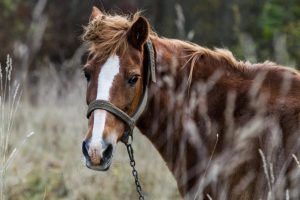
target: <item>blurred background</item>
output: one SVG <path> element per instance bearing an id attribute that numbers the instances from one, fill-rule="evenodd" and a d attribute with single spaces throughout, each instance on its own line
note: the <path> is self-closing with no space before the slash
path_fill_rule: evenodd
<path id="1" fill-rule="evenodd" d="M 137 198 L 125 148 L 120 144 L 111 169 L 104 173 L 94 172 L 85 168 L 81 153 L 81 143 L 87 127 L 85 97 L 85 88 L 86 84 L 81 71 L 81 57 L 87 48 L 79 40 L 84 26 L 87 22 L 93 5 L 112 13 L 126 14 L 141 10 L 148 18 L 154 30 L 161 36 L 188 40 L 210 48 L 228 48 L 240 60 L 248 60 L 252 62 L 261 62 L 269 60 L 296 68 L 300 66 L 300 0 L 188 0 L 184 1 L 174 0 L 102 0 L 92 1 L 70 0 L 66 1 L 54 0 L 0 0 L 0 59 L 3 78 L 7 75 L 6 69 L 11 63 L 6 61 L 8 53 L 12 61 L 12 78 L 6 80 L 12 88 L 1 93 L 1 154 L 1 198 L 6 199 L 131 199 Z M 135 146 L 138 167 L 144 189 L 151 199 L 179 199 L 175 181 L 157 152 L 141 134 L 136 133 Z"/>

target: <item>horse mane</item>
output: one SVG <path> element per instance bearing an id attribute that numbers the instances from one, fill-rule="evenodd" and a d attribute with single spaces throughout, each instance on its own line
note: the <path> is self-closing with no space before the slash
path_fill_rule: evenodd
<path id="1" fill-rule="evenodd" d="M 191 83 L 194 70 L 195 66 L 197 63 L 197 61 L 201 61 L 201 60 L 205 59 L 205 64 L 210 65 L 225 65 L 234 70 L 240 70 L 244 67 L 242 66 L 240 61 L 239 63 L 233 55 L 232 52 L 226 49 L 216 48 L 213 50 L 206 48 L 194 43 L 186 41 L 182 41 L 178 40 L 176 41 L 183 46 L 184 50 L 187 54 L 188 59 L 185 65 L 190 64 L 190 70 L 188 80 L 188 85 L 192 84 Z"/>
<path id="2" fill-rule="evenodd" d="M 188 87 L 191 83 L 195 66 L 199 63 L 203 62 L 204 65 L 211 66 L 223 66 L 228 70 L 237 72 L 244 75 L 252 78 L 256 77 L 259 72 L 264 71 L 268 71 L 273 73 L 273 77 L 276 74 L 280 74 L 281 77 L 283 73 L 288 73 L 292 75 L 300 76 L 300 72 L 295 69 L 290 67 L 279 65 L 276 63 L 267 60 L 266 62 L 253 64 L 248 61 L 237 61 L 232 52 L 226 49 L 216 48 L 214 50 L 200 46 L 200 45 L 186 41 L 174 40 L 183 47 L 184 50 L 187 54 L 188 59 L 184 66 L 189 64 L 190 68 L 188 80 Z"/>
<path id="3" fill-rule="evenodd" d="M 82 36 L 83 41 L 87 42 L 89 47 L 89 51 L 90 51 L 97 55 L 100 59 L 100 61 L 106 60 L 110 56 L 117 53 L 118 51 L 123 52 L 128 48 L 127 34 L 133 23 L 141 16 L 141 12 L 137 11 L 134 15 L 114 15 L 106 13 L 101 17 L 98 17 L 91 21 L 89 23 L 85 28 L 84 26 L 84 32 Z M 155 35 L 155 33 L 150 29 L 150 35 Z"/>
<path id="4" fill-rule="evenodd" d="M 96 55 L 100 60 L 98 61 L 104 61 L 110 56 L 119 52 L 122 54 L 128 47 L 127 33 L 134 22 L 141 16 L 141 12 L 137 12 L 132 15 L 122 15 L 103 13 L 102 17 L 97 17 L 89 22 L 89 24 L 84 28 L 84 32 L 82 36 L 83 41 L 87 42 L 89 47 L 89 51 Z M 187 61 L 184 66 L 190 64 L 190 69 L 188 81 L 189 85 L 191 82 L 195 66 L 201 61 L 205 62 L 205 65 L 210 65 L 214 66 L 221 65 L 226 67 L 230 70 L 244 72 L 246 71 L 251 72 L 255 72 L 257 65 L 266 69 L 276 68 L 279 66 L 275 63 L 267 62 L 260 64 L 252 64 L 248 62 L 237 61 L 236 59 L 230 51 L 226 49 L 215 48 L 214 50 L 200 46 L 200 45 L 191 42 L 172 39 L 163 38 L 180 47 L 185 53 L 187 57 Z M 150 38 L 158 37 L 156 33 L 150 28 Z M 295 70 L 285 68 L 289 71 L 298 74 Z"/>
<path id="5" fill-rule="evenodd" d="M 102 61 L 106 59 L 113 54 L 116 54 L 118 50 L 126 49 L 127 45 L 126 35 L 133 21 L 129 19 L 129 16 L 125 16 L 105 14 L 101 17 L 98 17 L 89 22 L 88 26 L 84 27 L 84 33 L 82 37 L 83 41 L 87 42 L 89 47 L 89 51 L 97 55 Z M 134 18 L 139 17 L 139 12 L 132 17 Z"/>
<path id="6" fill-rule="evenodd" d="M 107 58 L 112 55 L 118 53 L 116 52 L 120 50 L 122 53 L 128 46 L 127 37 L 127 33 L 130 28 L 137 18 L 141 16 L 141 12 L 137 12 L 132 15 L 120 15 L 104 13 L 102 17 L 98 17 L 91 21 L 89 23 L 85 28 L 84 26 L 84 32 L 82 36 L 83 41 L 87 42 L 89 46 L 89 50 L 97 55 L 101 60 Z M 208 56 L 208 57 L 217 61 L 225 61 L 229 64 L 233 66 L 237 66 L 237 62 L 236 60 L 230 51 L 223 49 L 215 49 L 215 51 L 205 48 L 193 43 L 185 41 L 176 40 L 177 42 L 182 44 L 186 51 L 190 53 L 189 61 L 191 61 L 193 67 L 198 59 L 204 56 Z M 157 35 L 154 31 L 150 30 L 150 37 L 156 37 Z"/>

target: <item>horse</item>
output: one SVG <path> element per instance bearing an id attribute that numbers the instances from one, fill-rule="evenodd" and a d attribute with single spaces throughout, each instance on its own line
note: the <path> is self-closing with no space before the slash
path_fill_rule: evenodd
<path id="1" fill-rule="evenodd" d="M 161 37 L 153 31 L 147 19 L 139 12 L 132 15 L 107 14 L 94 6 L 88 23 L 81 38 L 88 46 L 88 58 L 82 69 L 87 80 L 86 102 L 89 106 L 88 115 L 88 128 L 82 147 L 87 167 L 99 171 L 109 170 L 116 145 L 121 141 L 127 143 L 135 126 L 147 137 L 158 151 L 175 178 L 182 199 L 300 199 L 299 131 L 300 113 L 300 75 L 297 70 L 268 61 L 261 63 L 253 64 L 247 61 L 238 61 L 228 49 L 210 49 L 190 42 Z"/>

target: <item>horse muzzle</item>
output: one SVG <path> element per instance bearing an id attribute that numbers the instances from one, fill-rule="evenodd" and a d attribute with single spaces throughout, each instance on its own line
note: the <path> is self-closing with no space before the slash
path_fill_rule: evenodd
<path id="1" fill-rule="evenodd" d="M 108 170 L 111 164 L 113 155 L 113 146 L 112 144 L 96 145 L 90 145 L 88 141 L 83 141 L 82 146 L 82 151 L 85 158 L 86 166 L 90 169 L 98 171 L 104 171 Z"/>

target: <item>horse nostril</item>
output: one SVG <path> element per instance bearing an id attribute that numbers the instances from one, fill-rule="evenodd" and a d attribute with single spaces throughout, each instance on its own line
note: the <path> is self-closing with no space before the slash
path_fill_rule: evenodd
<path id="1" fill-rule="evenodd" d="M 82 150 L 83 154 L 87 161 L 96 164 L 101 162 L 100 160 L 101 158 L 102 162 L 106 162 L 109 161 L 112 156 L 113 150 L 113 145 L 111 144 L 104 144 L 106 147 L 101 156 L 100 151 L 101 153 L 101 147 L 100 143 L 98 147 L 92 146 L 90 146 L 90 142 L 88 140 L 84 140 L 82 144 Z"/>
<path id="2" fill-rule="evenodd" d="M 89 149 L 87 142 L 85 141 L 83 141 L 82 145 L 82 149 L 83 155 L 87 158 L 89 158 L 88 151 L 88 147 Z"/>
<path id="3" fill-rule="evenodd" d="M 104 151 L 103 154 L 103 158 L 106 159 L 110 159 L 112 155 L 113 149 L 112 143 L 111 145 L 110 143 Z"/>

